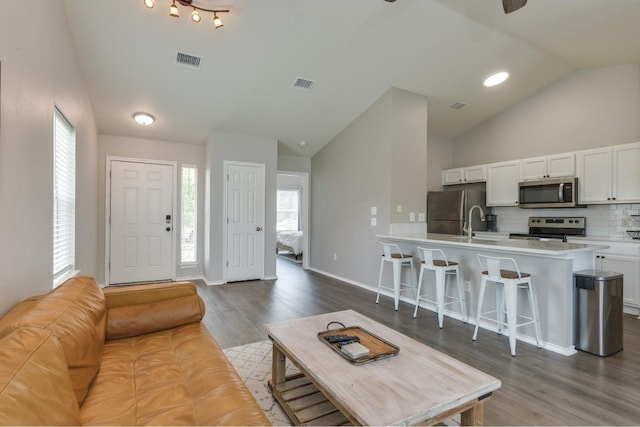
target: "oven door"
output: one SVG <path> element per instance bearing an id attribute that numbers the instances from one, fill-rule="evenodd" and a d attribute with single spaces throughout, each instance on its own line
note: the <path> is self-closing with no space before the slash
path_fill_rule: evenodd
<path id="1" fill-rule="evenodd" d="M 578 206 L 577 199 L 577 178 L 563 178 L 561 179 L 555 179 L 536 181 L 527 181 L 519 183 L 519 208 L 572 208 Z"/>

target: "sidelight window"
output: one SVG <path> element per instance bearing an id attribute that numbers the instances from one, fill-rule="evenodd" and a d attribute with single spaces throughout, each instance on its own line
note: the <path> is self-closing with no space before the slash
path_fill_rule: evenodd
<path id="1" fill-rule="evenodd" d="M 182 264 L 192 264 L 197 262 L 197 192 L 197 166 L 182 166 L 181 175 L 181 245 L 180 260 Z"/>

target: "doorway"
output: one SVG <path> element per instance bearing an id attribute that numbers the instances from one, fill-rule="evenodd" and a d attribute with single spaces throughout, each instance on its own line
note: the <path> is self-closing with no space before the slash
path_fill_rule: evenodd
<path id="1" fill-rule="evenodd" d="M 172 162 L 159 162 L 148 160 L 139 160 L 107 158 L 106 201 L 106 219 L 107 225 L 105 254 L 106 254 L 105 278 L 107 284 L 121 284 L 172 280 L 175 275 L 174 227 L 175 211 L 175 176 L 176 164 Z"/>
<path id="2" fill-rule="evenodd" d="M 225 162 L 226 179 L 225 183 L 226 217 L 226 281 L 230 282 L 260 279 L 264 278 L 264 266 L 265 246 L 264 230 L 265 214 L 264 210 L 265 186 L 265 164 L 258 164 L 231 162 Z"/>
<path id="3" fill-rule="evenodd" d="M 309 235 L 308 231 L 309 217 L 309 173 L 280 171 L 277 175 L 278 207 L 276 231 L 277 247 L 277 253 L 283 252 L 283 256 L 287 256 L 286 252 L 290 252 L 288 256 L 305 269 L 309 269 Z"/>

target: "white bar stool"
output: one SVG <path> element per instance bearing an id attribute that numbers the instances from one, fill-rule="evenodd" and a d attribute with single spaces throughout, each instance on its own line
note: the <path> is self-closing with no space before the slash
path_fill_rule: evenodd
<path id="1" fill-rule="evenodd" d="M 413 261 L 413 256 L 408 254 L 403 254 L 397 244 L 379 242 L 383 247 L 383 254 L 381 260 L 379 280 L 378 291 L 376 301 L 376 305 L 379 301 L 380 291 L 381 288 L 391 290 L 394 292 L 394 296 L 395 310 L 398 311 L 399 298 L 400 292 L 411 288 L 415 291 L 416 287 L 414 266 Z M 393 270 L 393 286 L 382 286 L 382 278 L 384 266 L 388 262 L 392 263 Z M 403 266 L 409 266 L 412 284 L 401 283 L 401 271 Z"/>
<path id="2" fill-rule="evenodd" d="M 505 257 L 493 257 L 477 254 L 478 262 L 483 270 L 474 333 L 472 339 L 476 340 L 480 318 L 497 322 L 499 334 L 503 332 L 503 326 L 506 325 L 509 333 L 509 342 L 512 357 L 516 355 L 516 328 L 533 323 L 535 328 L 537 347 L 541 348 L 541 337 L 538 315 L 538 310 L 533 288 L 531 284 L 531 275 L 520 271 L 514 259 Z M 487 282 L 493 282 L 496 286 L 496 310 L 481 313 Z M 530 308 L 531 316 L 518 315 L 517 289 L 523 289 L 527 291 Z M 495 319 L 483 316 L 494 312 L 497 314 Z M 503 263 L 507 263 L 509 268 L 514 270 L 502 269 Z M 517 323 L 518 317 L 526 319 L 523 323 Z M 506 322 L 504 322 L 504 312 L 506 302 Z"/>
<path id="3" fill-rule="evenodd" d="M 439 327 L 443 329 L 444 306 L 452 304 L 459 303 L 461 308 L 461 313 L 466 324 L 467 316 L 462 277 L 460 273 L 458 263 L 454 262 L 448 261 L 443 251 L 439 249 L 432 249 L 420 247 L 417 248 L 423 259 L 421 266 L 418 282 L 418 286 L 416 294 L 416 304 L 413 316 L 415 318 L 418 310 L 420 299 L 437 305 L 438 321 Z M 421 291 L 425 270 L 429 270 L 434 271 L 435 275 L 436 301 L 432 300 L 430 295 L 422 296 Z M 458 298 L 447 296 L 446 289 L 446 277 L 455 275 L 457 280 Z M 434 259 L 434 254 L 436 254 L 442 259 Z M 452 300 L 446 303 L 445 298 Z"/>

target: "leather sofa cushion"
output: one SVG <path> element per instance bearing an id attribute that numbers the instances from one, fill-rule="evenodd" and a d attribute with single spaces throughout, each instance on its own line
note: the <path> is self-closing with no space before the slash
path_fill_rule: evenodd
<path id="1" fill-rule="evenodd" d="M 2 323 L 3 327 L 15 330 L 25 327 L 45 329 L 49 331 L 59 340 L 65 355 L 73 389 L 79 404 L 82 402 L 87 392 L 88 387 L 98 370 L 104 345 L 106 317 L 106 307 L 103 292 L 92 277 L 75 277 L 34 301 L 26 301 L 28 308 L 21 304 L 9 313 L 7 321 Z"/>
<path id="2" fill-rule="evenodd" d="M 122 286 L 111 286 L 103 289 L 108 309 L 128 305 L 132 305 L 155 302 L 164 300 L 197 295 L 197 290 L 194 284 L 190 282 L 168 282 L 168 283 Z"/>
<path id="3" fill-rule="evenodd" d="M 191 295 L 143 304 L 126 305 L 109 308 L 107 314 L 106 338 L 109 340 L 134 336 L 145 334 L 188 324 L 200 322 L 204 315 L 205 308 L 202 299 L 197 295 Z"/>
<path id="4" fill-rule="evenodd" d="M 78 425 L 80 421 L 79 407 L 73 391 L 63 350 L 59 341 L 50 331 L 31 328 L 22 328 L 8 334 L 0 340 L 0 425 Z"/>
<path id="5" fill-rule="evenodd" d="M 194 323 L 145 335 L 109 341 L 105 344 L 101 367 L 80 410 L 83 424 L 96 425 L 270 425 L 268 420 L 253 397 L 202 323 Z"/>

